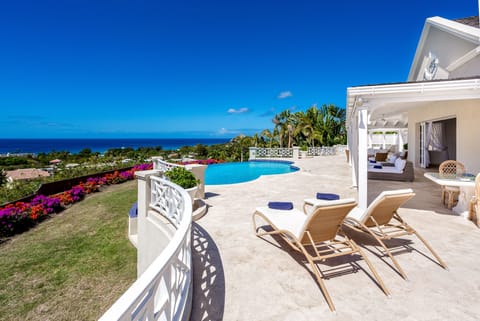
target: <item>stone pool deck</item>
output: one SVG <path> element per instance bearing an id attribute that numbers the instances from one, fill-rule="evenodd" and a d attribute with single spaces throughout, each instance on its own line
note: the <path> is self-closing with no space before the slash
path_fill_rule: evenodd
<path id="1" fill-rule="evenodd" d="M 247 183 L 206 187 L 206 201 L 209 206 L 208 213 L 193 225 L 194 300 L 191 320 L 246 320 L 412 320 L 478 320 L 480 315 L 480 263 L 478 250 L 480 246 L 480 230 L 464 218 L 454 215 L 440 204 L 440 188 L 423 177 L 418 169 L 414 183 L 379 181 L 369 181 L 369 201 L 383 190 L 411 187 L 418 194 L 398 212 L 426 239 L 449 266 L 449 270 L 442 269 L 416 237 L 404 237 L 404 250 L 395 255 L 409 277 L 407 282 L 392 268 L 390 260 L 380 256 L 371 238 L 356 234 L 349 234 L 362 246 L 391 292 L 391 298 L 386 297 L 368 274 L 365 262 L 348 258 L 332 260 L 318 266 L 328 275 L 325 283 L 337 310 L 336 314 L 331 312 L 314 277 L 298 253 L 291 250 L 283 241 L 269 237 L 260 240 L 253 232 L 252 214 L 256 206 L 265 206 L 268 201 L 293 201 L 297 208 L 301 208 L 304 198 L 312 197 L 319 191 L 337 193 L 344 197 L 356 197 L 356 190 L 352 187 L 350 169 L 343 154 L 297 160 L 296 164 L 302 171 L 289 174 L 266 176 Z"/>

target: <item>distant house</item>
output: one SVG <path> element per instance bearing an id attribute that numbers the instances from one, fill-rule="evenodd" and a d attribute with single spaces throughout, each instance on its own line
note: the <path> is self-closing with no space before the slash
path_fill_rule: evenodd
<path id="1" fill-rule="evenodd" d="M 46 171 L 42 170 L 33 168 L 29 168 L 27 169 L 21 169 L 9 171 L 6 171 L 7 181 L 12 182 L 18 180 L 30 180 L 39 178 L 44 177 L 48 177 L 51 175 Z"/>
<path id="2" fill-rule="evenodd" d="M 406 82 L 351 87 L 347 88 L 347 119 L 348 141 L 351 157 L 353 181 L 359 190 L 359 205 L 366 208 L 367 190 L 367 179 L 369 136 L 369 131 L 384 132 L 391 130 L 405 133 L 408 146 L 408 159 L 417 167 L 427 167 L 438 164 L 447 159 L 454 159 L 464 163 L 468 171 L 475 174 L 480 172 L 480 159 L 477 139 L 480 135 L 480 36 L 479 16 L 451 20 L 439 17 L 433 17 L 426 20 Z M 397 150 L 401 151 L 403 147 L 399 139 Z"/>

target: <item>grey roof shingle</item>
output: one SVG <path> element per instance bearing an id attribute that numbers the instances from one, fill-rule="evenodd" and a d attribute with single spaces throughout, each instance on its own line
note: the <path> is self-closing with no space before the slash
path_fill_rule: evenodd
<path id="1" fill-rule="evenodd" d="M 479 20 L 479 16 L 473 16 L 469 17 L 456 19 L 454 21 L 470 26 L 478 28 L 480 28 Z"/>

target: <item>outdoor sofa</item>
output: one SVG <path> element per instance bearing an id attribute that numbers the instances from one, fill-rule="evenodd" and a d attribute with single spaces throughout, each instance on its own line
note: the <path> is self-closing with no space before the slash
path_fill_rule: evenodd
<path id="1" fill-rule="evenodd" d="M 393 163 L 387 162 L 381 162 L 369 163 L 368 174 L 368 179 L 381 180 L 406 181 L 410 181 L 410 182 L 414 180 L 414 172 L 413 163 L 410 161 L 397 158 Z"/>

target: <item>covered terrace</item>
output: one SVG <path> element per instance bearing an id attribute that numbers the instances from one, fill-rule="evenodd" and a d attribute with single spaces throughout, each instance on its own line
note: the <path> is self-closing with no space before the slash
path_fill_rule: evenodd
<path id="1" fill-rule="evenodd" d="M 358 187 L 358 204 L 363 208 L 367 207 L 368 184 L 367 180 L 368 156 L 368 135 L 370 126 L 382 119 L 387 118 L 391 121 L 408 119 L 408 159 L 413 162 L 415 167 L 419 167 L 423 159 L 422 154 L 425 150 L 424 145 L 424 130 L 426 122 L 441 119 L 454 118 L 456 122 L 455 141 L 455 149 L 456 159 L 465 164 L 469 172 L 476 174 L 480 171 L 480 160 L 478 156 L 478 143 L 475 137 L 480 137 L 480 129 L 478 125 L 480 117 L 480 76 L 466 79 L 439 80 L 399 83 L 351 87 L 347 88 L 347 120 L 348 142 L 351 158 L 353 186 Z"/>

